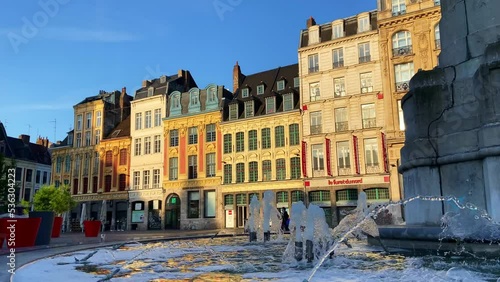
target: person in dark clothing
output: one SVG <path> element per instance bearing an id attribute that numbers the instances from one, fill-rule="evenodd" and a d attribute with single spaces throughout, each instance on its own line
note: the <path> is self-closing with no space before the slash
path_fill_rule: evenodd
<path id="1" fill-rule="evenodd" d="M 284 231 L 289 231 L 289 226 L 288 228 L 289 222 L 289 216 L 285 208 L 282 208 L 282 224 L 281 229 Z"/>

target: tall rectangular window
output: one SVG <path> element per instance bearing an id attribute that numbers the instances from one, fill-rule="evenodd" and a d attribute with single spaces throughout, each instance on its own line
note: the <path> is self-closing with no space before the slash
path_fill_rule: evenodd
<path id="1" fill-rule="evenodd" d="M 319 82 L 314 82 L 316 83 L 310 83 L 309 87 L 310 91 L 310 101 L 316 101 L 320 99 L 320 87 Z"/>
<path id="2" fill-rule="evenodd" d="M 133 186 L 135 190 L 140 189 L 140 172 L 134 172 L 133 175 Z M 97 178 L 95 178 L 95 183 L 97 183 Z"/>
<path id="3" fill-rule="evenodd" d="M 154 126 L 157 127 L 157 126 L 161 126 L 161 109 L 155 109 L 154 112 Z"/>
<path id="4" fill-rule="evenodd" d="M 225 134 L 223 138 L 224 140 L 224 153 L 231 153 L 232 151 L 232 135 L 230 134 Z"/>
<path id="5" fill-rule="evenodd" d="M 68 155 L 67 154 L 65 161 L 65 173 L 69 173 L 71 168 L 71 157 Z M 21 175 L 20 173 L 16 173 L 16 175 Z"/>
<path id="6" fill-rule="evenodd" d="M 81 147 L 82 143 L 82 133 L 77 133 L 76 136 L 76 146 L 77 148 Z"/>
<path id="7" fill-rule="evenodd" d="M 254 116 L 254 101 L 245 101 L 245 118 L 252 117 Z"/>
<path id="8" fill-rule="evenodd" d="M 86 129 L 91 129 L 92 127 L 92 113 L 90 112 L 91 113 L 87 113 L 86 116 Z"/>
<path id="9" fill-rule="evenodd" d="M 96 151 L 94 157 L 93 161 L 94 159 L 93 170 L 93 174 L 97 174 L 99 170 L 99 166 L 100 160 L 98 151 L 97 153 Z"/>
<path id="10" fill-rule="evenodd" d="M 144 140 L 144 154 L 151 154 L 151 137 L 145 137 Z"/>
<path id="11" fill-rule="evenodd" d="M 142 146 L 141 138 L 136 138 L 134 141 L 134 155 L 137 156 L 141 155 L 141 144 Z"/>
<path id="12" fill-rule="evenodd" d="M 135 116 L 135 130 L 139 130 L 142 129 L 142 113 L 136 113 Z"/>
<path id="13" fill-rule="evenodd" d="M 105 166 L 108 167 L 112 166 L 112 162 L 113 154 L 111 150 L 107 150 L 109 151 L 106 151 L 105 156 Z"/>
<path id="14" fill-rule="evenodd" d="M 324 171 L 324 148 L 323 144 L 315 144 L 311 146 L 312 158 L 312 167 L 314 171 Z"/>
<path id="15" fill-rule="evenodd" d="M 189 132 L 188 141 L 189 144 L 197 144 L 198 142 L 198 131 L 196 126 L 194 127 L 190 127 L 188 131 Z"/>
<path id="16" fill-rule="evenodd" d="M 225 164 L 224 167 L 224 184 L 228 184 L 232 183 L 232 165 L 230 164 Z"/>
<path id="17" fill-rule="evenodd" d="M 208 124 L 206 127 L 206 142 L 212 142 L 216 141 L 216 125 L 214 124 Z"/>
<path id="18" fill-rule="evenodd" d="M 288 93 L 283 95 L 283 111 L 289 111 L 294 109 L 293 93 Z"/>
<path id="19" fill-rule="evenodd" d="M 199 191 L 188 191 L 188 212 L 187 217 L 190 218 L 199 218 L 200 214 L 199 203 L 200 205 L 200 195 Z"/>
<path id="20" fill-rule="evenodd" d="M 319 63 L 318 54 L 313 54 L 308 56 L 308 61 L 309 73 L 319 72 Z"/>
<path id="21" fill-rule="evenodd" d="M 82 131 L 82 121 L 83 117 L 80 113 L 80 115 L 77 115 L 77 121 L 76 130 L 80 131 L 81 129 Z"/>
<path id="22" fill-rule="evenodd" d="M 60 173 L 62 169 L 62 157 L 57 156 L 59 157 L 56 158 L 56 173 Z"/>
<path id="23" fill-rule="evenodd" d="M 379 162 L 378 157 L 378 142 L 376 138 L 371 138 L 369 139 L 364 139 L 364 140 L 365 162 L 366 166 L 378 166 Z M 368 173 L 368 169 L 367 167 L 367 171 Z"/>
<path id="24" fill-rule="evenodd" d="M 215 177 L 216 173 L 216 157 L 215 153 L 209 153 L 207 154 L 206 155 L 206 177 Z"/>
<path id="25" fill-rule="evenodd" d="M 333 25 L 332 35 L 332 39 L 340 38 L 344 36 L 344 32 L 343 23 L 341 24 L 337 24 Z"/>
<path id="26" fill-rule="evenodd" d="M 300 143 L 300 139 L 299 124 L 290 124 L 289 127 L 289 134 L 290 146 L 299 145 Z"/>
<path id="27" fill-rule="evenodd" d="M 396 90 L 397 92 L 401 92 L 408 91 L 409 89 L 409 83 L 414 74 L 414 65 L 412 61 L 408 63 L 396 64 L 394 67 L 395 76 L 396 84 Z"/>
<path id="28" fill-rule="evenodd" d="M 342 78 L 334 78 L 334 97 L 342 97 L 346 96 L 345 84 L 345 80 L 344 77 L 340 77 Z"/>
<path id="29" fill-rule="evenodd" d="M 104 192 L 109 192 L 111 191 L 112 183 L 112 176 L 110 175 L 106 175 L 104 181 Z"/>
<path id="30" fill-rule="evenodd" d="M 96 114 L 96 127 L 100 127 L 102 122 L 102 115 L 101 111 L 98 111 Z"/>
<path id="31" fill-rule="evenodd" d="M 363 18 L 359 18 L 358 23 L 358 31 L 359 33 L 363 32 L 368 31 L 370 30 L 370 26 L 369 17 L 361 17 Z"/>
<path id="32" fill-rule="evenodd" d="M 271 160 L 266 160 L 262 161 L 262 180 L 265 181 L 271 181 L 272 179 L 272 169 Z"/>
<path id="33" fill-rule="evenodd" d="M 160 186 L 160 170 L 158 169 L 154 169 L 153 172 L 153 188 L 159 188 Z"/>
<path id="34" fill-rule="evenodd" d="M 179 133 L 177 129 L 173 129 L 175 130 L 170 130 L 169 134 L 170 136 L 170 147 L 175 147 L 179 145 Z"/>
<path id="35" fill-rule="evenodd" d="M 35 183 L 40 184 L 41 176 L 41 171 L 37 170 L 36 172 Z"/>
<path id="36" fill-rule="evenodd" d="M 313 134 L 321 134 L 322 132 L 322 115 L 321 111 L 310 112 L 310 133 Z"/>
<path id="37" fill-rule="evenodd" d="M 376 120 L 375 105 L 373 104 L 365 104 L 363 105 L 362 106 L 362 122 L 363 128 L 371 128 L 376 127 Z"/>
<path id="38" fill-rule="evenodd" d="M 149 170 L 145 170 L 144 172 L 143 170 L 143 189 L 149 189 L 150 187 L 150 172 Z"/>
<path id="39" fill-rule="evenodd" d="M 161 135 L 155 135 L 154 138 L 154 151 L 152 152 L 156 153 L 160 153 L 161 151 Z"/>
<path id="40" fill-rule="evenodd" d="M 119 177 L 119 191 L 125 191 L 127 183 L 126 179 L 127 177 L 128 176 L 124 174 L 120 174 Z"/>
<path id="41" fill-rule="evenodd" d="M 266 114 L 276 113 L 275 101 L 275 97 L 269 97 L 265 99 L 266 105 Z"/>
<path id="42" fill-rule="evenodd" d="M 257 150 L 257 130 L 250 130 L 248 133 L 248 151 Z"/>
<path id="43" fill-rule="evenodd" d="M 286 176 L 286 165 L 284 157 L 279 159 L 276 159 L 276 180 L 285 180 Z"/>
<path id="44" fill-rule="evenodd" d="M 249 162 L 249 182 L 257 182 L 258 180 L 258 163 L 255 161 L 251 161 L 253 162 Z"/>
<path id="45" fill-rule="evenodd" d="M 344 66 L 344 59 L 343 52 L 343 48 L 337 48 L 332 51 L 333 64 L 333 68 L 339 68 Z"/>
<path id="46" fill-rule="evenodd" d="M 271 148 L 271 139 L 270 128 L 265 128 L 261 130 L 261 136 L 262 142 L 261 140 L 262 145 L 262 149 L 267 149 Z"/>
<path id="47" fill-rule="evenodd" d="M 337 142 L 337 157 L 338 161 L 337 165 L 339 169 L 339 175 L 344 175 L 349 173 L 342 173 L 341 169 L 350 169 L 350 155 L 349 142 L 347 141 L 340 141 L 342 142 Z"/>
<path id="48" fill-rule="evenodd" d="M 236 152 L 240 152 L 244 151 L 244 132 L 237 132 L 236 135 Z"/>
<path id="49" fill-rule="evenodd" d="M 173 158 L 169 158 L 169 180 L 177 180 L 178 178 L 178 158 L 176 157 L 171 157 Z"/>
<path id="50" fill-rule="evenodd" d="M 404 116 L 401 103 L 401 100 L 398 100 L 397 103 L 398 110 L 399 124 L 399 128 L 401 131 L 405 131 L 405 127 Z"/>
<path id="51" fill-rule="evenodd" d="M 335 126 L 335 130 L 336 132 L 340 132 L 347 131 L 348 129 L 347 111 L 347 107 L 341 107 L 343 108 L 338 108 L 334 109 Z"/>
<path id="52" fill-rule="evenodd" d="M 85 134 L 85 146 L 91 146 L 91 131 L 86 131 Z"/>
<path id="53" fill-rule="evenodd" d="M 284 126 L 278 126 L 276 127 L 275 128 L 275 147 L 284 147 L 285 145 L 285 137 Z"/>
<path id="54" fill-rule="evenodd" d="M 100 134 L 101 132 L 98 128 L 95 132 L 95 141 L 94 143 L 95 145 L 99 144 L 100 140 Z"/>
<path id="55" fill-rule="evenodd" d="M 196 179 L 198 171 L 197 170 L 197 155 L 190 155 L 192 156 L 188 156 L 188 179 Z"/>
<path id="56" fill-rule="evenodd" d="M 233 104 L 229 105 L 229 120 L 237 120 L 238 118 L 238 104 Z"/>
<path id="57" fill-rule="evenodd" d="M 205 191 L 204 194 L 204 217 L 207 218 L 214 218 L 216 215 L 216 192 L 212 190 L 213 191 Z"/>
<path id="58" fill-rule="evenodd" d="M 372 73 L 370 72 L 366 72 L 368 73 L 361 73 L 360 75 L 360 79 L 361 93 L 365 93 L 372 92 L 373 90 L 372 77 Z"/>
<path id="59" fill-rule="evenodd" d="M 392 15 L 394 16 L 401 15 L 406 13 L 406 0 L 392 0 Z"/>
<path id="60" fill-rule="evenodd" d="M 290 160 L 291 179 L 300 179 L 301 173 L 301 166 L 300 157 L 292 157 Z"/>
<path id="61" fill-rule="evenodd" d="M 296 88 L 300 87 L 300 79 L 299 77 L 295 77 L 294 80 L 294 88 Z"/>
<path id="62" fill-rule="evenodd" d="M 236 183 L 243 183 L 245 180 L 245 164 L 243 163 L 239 163 L 237 164 L 236 165 Z"/>
<path id="63" fill-rule="evenodd" d="M 360 43 L 358 46 L 359 58 L 359 63 L 371 62 L 370 46 L 370 43 L 368 42 L 364 43 Z"/>
<path id="64" fill-rule="evenodd" d="M 119 165 L 126 165 L 127 163 L 128 156 L 127 155 L 127 149 L 120 149 L 119 154 L 120 154 Z"/>
<path id="65" fill-rule="evenodd" d="M 151 111 L 146 111 L 145 114 L 145 128 L 150 128 L 152 127 L 152 123 L 151 118 L 152 118 L 151 113 Z"/>

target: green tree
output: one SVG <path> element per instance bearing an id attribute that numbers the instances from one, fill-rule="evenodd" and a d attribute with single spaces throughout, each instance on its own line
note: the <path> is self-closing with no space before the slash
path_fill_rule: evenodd
<path id="1" fill-rule="evenodd" d="M 57 188 L 53 185 L 49 186 L 43 186 L 35 195 L 33 201 L 35 211 L 53 211 L 57 214 L 61 214 L 70 210 L 77 204 L 71 196 L 68 186 L 62 186 Z"/>
<path id="2" fill-rule="evenodd" d="M 15 165 L 14 161 L 10 161 L 10 165 L 4 155 L 0 153 L 0 214 L 7 213 L 8 211 L 8 203 L 9 175 L 9 169 L 15 169 Z M 15 200 L 18 202 L 18 199 Z"/>

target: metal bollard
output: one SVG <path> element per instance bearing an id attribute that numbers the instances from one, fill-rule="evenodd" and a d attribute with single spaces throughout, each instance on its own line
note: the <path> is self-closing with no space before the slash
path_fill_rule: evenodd
<path id="1" fill-rule="evenodd" d="M 266 231 L 265 233 L 264 231 L 264 241 L 270 241 L 270 231 Z"/>
<path id="2" fill-rule="evenodd" d="M 297 261 L 301 261 L 303 257 L 303 242 L 295 242 L 295 252 L 294 257 Z"/>
<path id="3" fill-rule="evenodd" d="M 250 232 L 249 235 L 249 240 L 250 242 L 257 241 L 257 236 L 256 232 L 252 231 L 254 232 Z"/>
<path id="4" fill-rule="evenodd" d="M 307 262 L 312 262 L 314 258 L 313 249 L 313 242 L 311 240 L 307 240 L 306 243 L 306 254 Z"/>

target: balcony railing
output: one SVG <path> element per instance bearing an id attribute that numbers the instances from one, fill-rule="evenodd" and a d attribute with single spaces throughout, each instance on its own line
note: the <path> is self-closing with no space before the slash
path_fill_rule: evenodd
<path id="1" fill-rule="evenodd" d="M 362 123 L 363 129 L 372 128 L 376 127 L 376 118 L 364 118 L 362 121 Z"/>
<path id="2" fill-rule="evenodd" d="M 392 12 L 392 16 L 395 16 L 402 15 L 406 14 L 406 10 L 402 10 L 398 11 L 394 11 Z"/>
<path id="3" fill-rule="evenodd" d="M 335 124 L 335 128 L 336 132 L 340 132 L 347 131 L 348 129 L 348 122 L 346 121 L 342 121 L 344 122 L 336 122 Z"/>
<path id="4" fill-rule="evenodd" d="M 311 125 L 310 129 L 310 133 L 313 134 L 321 134 L 322 132 L 322 125 Z"/>
<path id="5" fill-rule="evenodd" d="M 413 53 L 412 50 L 412 45 L 408 45 L 406 46 L 402 46 L 397 48 L 393 48 L 393 57 L 404 56 L 404 55 L 408 55 Z"/>
<path id="6" fill-rule="evenodd" d="M 344 61 L 342 60 L 338 60 L 340 61 L 334 61 L 333 64 L 333 68 L 339 68 L 344 67 Z"/>
<path id="7" fill-rule="evenodd" d="M 366 173 L 369 174 L 374 173 L 378 173 L 380 172 L 380 168 L 378 164 L 371 164 L 366 166 Z"/>
<path id="8" fill-rule="evenodd" d="M 440 39 L 436 39 L 435 42 L 436 49 L 441 49 L 441 44 Z"/>
<path id="9" fill-rule="evenodd" d="M 343 91 L 335 91 L 334 93 L 334 97 L 341 97 L 346 96 L 346 94 L 345 90 L 341 90 Z"/>
<path id="10" fill-rule="evenodd" d="M 351 168 L 349 167 L 345 168 L 339 168 L 338 171 L 338 175 L 341 176 L 347 175 L 351 175 Z"/>
<path id="11" fill-rule="evenodd" d="M 320 95 L 311 95 L 310 97 L 310 101 L 316 101 L 320 100 Z"/>
<path id="12" fill-rule="evenodd" d="M 366 86 L 361 88 L 361 93 L 366 93 L 373 92 L 373 86 Z"/>
<path id="13" fill-rule="evenodd" d="M 395 87 L 396 85 L 396 92 L 405 92 L 409 90 L 409 81 L 405 81 L 401 82 L 396 82 Z"/>
<path id="14" fill-rule="evenodd" d="M 316 66 L 310 67 L 309 68 L 309 73 L 314 73 L 319 71 L 319 67 L 317 64 Z"/>
<path id="15" fill-rule="evenodd" d="M 370 62 L 371 60 L 371 55 L 365 55 L 367 56 L 363 56 L 359 57 L 359 63 L 363 63 Z"/>

